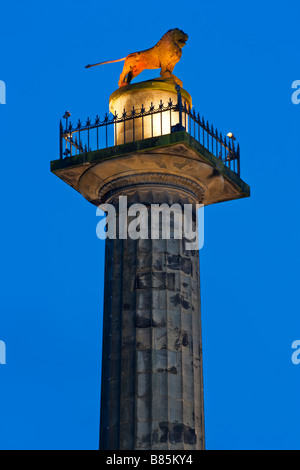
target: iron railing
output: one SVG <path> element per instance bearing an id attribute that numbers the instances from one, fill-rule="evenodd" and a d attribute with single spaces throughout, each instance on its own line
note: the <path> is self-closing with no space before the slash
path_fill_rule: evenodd
<path id="1" fill-rule="evenodd" d="M 85 154 L 92 151 L 119 145 L 124 143 L 133 142 L 149 137 L 168 134 L 182 130 L 186 131 L 229 168 L 240 176 L 240 146 L 235 144 L 233 135 L 225 137 L 207 121 L 193 110 L 182 100 L 181 89 L 177 85 L 177 102 L 175 103 L 170 99 L 166 106 L 161 100 L 157 108 L 152 103 L 148 110 L 143 107 L 138 110 L 134 108 L 130 111 L 123 110 L 122 116 L 105 114 L 103 121 L 97 115 L 94 123 L 88 118 L 84 124 L 80 121 L 74 126 L 69 122 L 70 112 L 64 114 L 65 126 L 60 120 L 60 159 L 80 154 Z M 166 130 L 166 124 L 165 113 L 170 113 Z M 154 119 L 156 119 L 156 128 L 154 132 Z M 147 127 L 144 123 L 148 117 Z M 128 129 L 130 129 L 130 136 L 128 139 Z M 172 125 L 175 119 L 177 124 Z M 120 125 L 122 125 L 122 131 L 120 132 Z"/>

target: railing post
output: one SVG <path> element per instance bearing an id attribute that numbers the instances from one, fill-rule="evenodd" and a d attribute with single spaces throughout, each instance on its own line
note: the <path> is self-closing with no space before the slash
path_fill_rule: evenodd
<path id="1" fill-rule="evenodd" d="M 115 131 L 114 145 L 116 146 L 118 145 L 117 136 L 117 120 L 118 118 L 116 110 L 115 109 L 114 120 L 114 133 Z"/>
<path id="2" fill-rule="evenodd" d="M 143 103 L 142 105 L 141 111 L 142 117 L 142 140 L 144 140 L 144 116 L 145 109 Z"/>
<path id="3" fill-rule="evenodd" d="M 183 128 L 182 111 L 182 101 L 181 88 L 178 84 L 176 87 L 178 101 L 179 119 L 179 128 L 181 129 Z"/>
<path id="4" fill-rule="evenodd" d="M 177 125 L 173 126 L 172 125 L 171 131 L 174 132 L 183 131 L 187 129 L 183 126 L 183 108 L 181 91 L 181 87 L 178 85 L 176 85 L 175 89 L 177 92 L 177 105 L 179 117 L 179 121 Z"/>
<path id="5" fill-rule="evenodd" d="M 59 144 L 60 148 L 60 158 L 62 161 L 63 157 L 63 127 L 61 119 L 60 122 L 60 140 Z"/>

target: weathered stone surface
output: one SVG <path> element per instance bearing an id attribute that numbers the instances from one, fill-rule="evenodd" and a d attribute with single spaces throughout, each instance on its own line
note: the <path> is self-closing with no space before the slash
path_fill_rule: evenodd
<path id="1" fill-rule="evenodd" d="M 103 352 L 103 370 L 101 424 L 101 449 L 116 449 L 188 450 L 204 448 L 203 382 L 202 378 L 200 308 L 199 253 L 185 251 L 184 240 L 123 240 L 107 240 L 106 275 L 104 320 L 105 328 Z M 156 187 L 145 193 L 141 192 L 138 198 L 155 199 Z"/>

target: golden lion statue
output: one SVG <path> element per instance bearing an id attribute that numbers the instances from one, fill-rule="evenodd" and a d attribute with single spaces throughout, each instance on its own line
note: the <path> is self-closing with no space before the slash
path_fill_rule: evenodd
<path id="1" fill-rule="evenodd" d="M 150 49 L 143 51 L 129 54 L 126 58 L 104 62 L 92 65 L 87 65 L 86 68 L 94 67 L 99 65 L 125 61 L 124 67 L 119 80 L 119 87 L 129 85 L 133 79 L 146 69 L 162 69 L 160 74 L 163 80 L 171 78 L 176 83 L 182 86 L 182 82 L 178 78 L 173 75 L 173 70 L 175 66 L 179 61 L 182 55 L 182 47 L 184 47 L 189 36 L 177 28 L 168 31 L 155 46 Z"/>

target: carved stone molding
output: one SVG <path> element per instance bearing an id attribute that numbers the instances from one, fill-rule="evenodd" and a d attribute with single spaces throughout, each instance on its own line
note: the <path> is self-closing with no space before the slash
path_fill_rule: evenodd
<path id="1" fill-rule="evenodd" d="M 105 184 L 101 189 L 99 193 L 99 200 L 100 204 L 109 202 L 113 202 L 114 198 L 121 193 L 125 194 L 147 192 L 151 189 L 153 194 L 153 190 L 155 187 L 156 193 L 160 192 L 163 193 L 166 191 L 171 194 L 176 193 L 184 199 L 189 198 L 200 204 L 204 201 L 205 197 L 206 189 L 204 185 L 202 186 L 189 179 L 177 175 L 157 173 L 140 173 L 135 175 L 132 174 L 117 178 Z M 150 200 L 147 202 L 152 203 L 159 202 L 160 197 L 158 195 L 157 201 Z"/>

